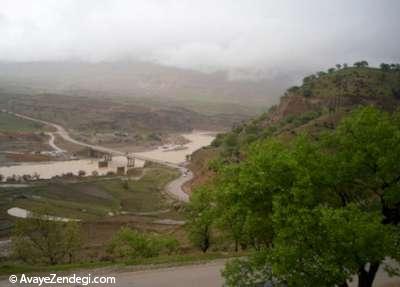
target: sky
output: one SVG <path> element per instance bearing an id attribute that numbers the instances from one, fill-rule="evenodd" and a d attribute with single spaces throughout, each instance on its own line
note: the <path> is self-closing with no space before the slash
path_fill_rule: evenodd
<path id="1" fill-rule="evenodd" d="M 139 60 L 204 71 L 229 70 L 245 71 L 257 73 L 270 73 L 281 70 L 307 69 L 311 70 L 327 68 L 337 63 L 352 62 L 364 59 L 375 65 L 384 62 L 400 62 L 400 1 L 396 0 L 233 0 L 83 0 L 0 0 L 0 61 L 65 61 L 72 60 L 96 62 L 104 61 Z"/>

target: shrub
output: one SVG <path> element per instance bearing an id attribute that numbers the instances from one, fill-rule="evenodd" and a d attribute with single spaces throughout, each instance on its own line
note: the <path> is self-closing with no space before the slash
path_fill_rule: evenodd
<path id="1" fill-rule="evenodd" d="M 146 258 L 158 256 L 162 254 L 171 254 L 177 252 L 180 243 L 174 238 L 169 236 L 141 233 L 128 227 L 123 227 L 116 233 L 109 244 L 107 251 L 113 259 L 120 260 L 126 260 L 138 258 Z"/>

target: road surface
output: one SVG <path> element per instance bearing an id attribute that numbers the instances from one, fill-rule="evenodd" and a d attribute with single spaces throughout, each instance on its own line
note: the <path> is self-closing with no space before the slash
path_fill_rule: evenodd
<path id="1" fill-rule="evenodd" d="M 46 132 L 46 134 L 50 137 L 49 140 L 49 144 L 51 148 L 55 151 L 59 153 L 63 153 L 66 152 L 66 151 L 58 147 L 55 143 L 55 137 L 53 133 L 51 132 Z"/>
<path id="2" fill-rule="evenodd" d="M 184 192 L 183 187 L 184 184 L 189 181 L 193 178 L 193 174 L 191 171 L 184 167 L 179 167 L 180 173 L 181 171 L 181 176 L 167 184 L 166 188 L 165 188 L 168 193 L 173 197 L 178 200 L 184 202 L 189 202 L 189 196 L 188 194 Z"/>
<path id="3" fill-rule="evenodd" d="M 121 273 L 115 274 L 118 287 L 154 287 L 158 286 L 167 287 L 188 287 L 186 286 L 195 287 L 221 287 L 224 282 L 220 273 L 224 266 L 224 261 L 217 261 L 209 263 L 197 265 L 176 267 L 143 271 Z"/>
<path id="4" fill-rule="evenodd" d="M 78 271 L 75 273 L 62 274 L 65 276 L 76 274 L 76 276 L 88 276 L 90 273 L 92 278 L 96 276 L 115 276 L 116 284 L 103 285 L 101 284 L 86 285 L 89 286 L 105 286 L 128 287 L 214 287 L 222 287 L 223 281 L 220 272 L 224 266 L 225 261 L 221 260 L 203 264 L 191 265 L 176 267 L 155 269 L 140 271 L 113 271 L 105 269 Z M 12 284 L 8 282 L 8 277 L 3 277 L 0 281 L 0 286 L 4 287 L 19 286 L 36 286 L 38 285 L 18 284 Z M 43 285 L 46 286 L 69 287 L 83 286 L 76 284 L 59 284 L 55 285 Z M 43 276 L 50 275 L 48 274 L 43 274 Z"/>
<path id="5" fill-rule="evenodd" d="M 217 260 L 208 263 L 175 267 L 152 269 L 142 271 L 116 270 L 109 268 L 77 271 L 74 273 L 63 274 L 63 276 L 69 276 L 75 274 L 78 276 L 87 276 L 90 274 L 92 278 L 96 276 L 115 276 L 116 284 L 103 285 L 99 284 L 87 286 L 105 286 L 128 287 L 217 287 L 222 287 L 224 281 L 221 275 L 221 271 L 224 267 L 226 260 Z M 395 287 L 400 286 L 400 278 L 390 278 L 380 270 L 375 281 L 374 287 Z M 10 284 L 6 276 L 0 282 L 0 286 L 8 287 L 15 286 L 31 286 L 26 284 Z M 65 287 L 69 287 L 82 286 L 75 284 L 60 284 L 50 286 Z M 358 282 L 354 281 L 349 284 L 350 287 L 356 287 Z M 44 277 L 49 274 L 43 274 Z"/>

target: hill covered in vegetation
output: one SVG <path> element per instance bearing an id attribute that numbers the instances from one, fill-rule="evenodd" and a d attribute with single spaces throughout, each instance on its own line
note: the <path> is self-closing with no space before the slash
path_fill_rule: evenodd
<path id="1" fill-rule="evenodd" d="M 388 111 L 396 110 L 400 102 L 400 64 L 382 64 L 380 68 L 368 67 L 367 61 L 356 62 L 352 67 L 345 65 L 336 65 L 336 68 L 330 68 L 327 72 L 322 71 L 304 78 L 301 86 L 290 87 L 281 98 L 279 105 L 273 106 L 266 112 L 260 116 L 234 127 L 230 133 L 222 134 L 214 141 L 213 146 L 219 148 L 222 152 L 222 156 L 226 158 L 231 157 L 235 158 L 239 157 L 240 151 L 256 140 L 276 136 L 287 138 L 305 131 L 316 136 L 323 130 L 332 129 L 336 126 L 340 119 L 356 107 L 370 105 L 376 106 Z"/>

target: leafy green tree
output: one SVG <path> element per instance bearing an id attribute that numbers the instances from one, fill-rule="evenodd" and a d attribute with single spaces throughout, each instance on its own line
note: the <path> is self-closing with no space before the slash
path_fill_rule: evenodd
<path id="1" fill-rule="evenodd" d="M 389 71 L 391 69 L 390 65 L 385 63 L 381 63 L 380 66 L 381 70 L 385 71 Z"/>
<path id="2" fill-rule="evenodd" d="M 228 210 L 234 207 L 263 221 L 262 229 L 269 235 L 270 243 L 263 246 L 269 250 L 265 258 L 265 264 L 270 266 L 273 277 L 291 286 L 347 286 L 346 281 L 353 275 L 358 275 L 360 287 L 371 287 L 377 271 L 385 257 L 397 258 L 398 251 L 392 246 L 398 246 L 395 240 L 400 220 L 400 114 L 390 115 L 369 106 L 355 111 L 338 126 L 337 130 L 323 136 L 321 141 L 313 141 L 304 135 L 289 143 L 272 140 L 256 143 L 247 152 L 246 159 L 235 167 L 225 169 L 226 175 L 222 175 L 222 181 L 215 197 L 217 209 Z M 236 200 L 225 200 L 227 194 Z M 229 173 L 232 168 L 235 173 Z"/>
<path id="3" fill-rule="evenodd" d="M 383 223 L 395 225 L 400 224 L 400 176 L 398 172 L 400 168 L 400 114 L 396 113 L 392 115 L 372 107 L 366 107 L 356 111 L 349 117 L 343 120 L 336 131 L 326 136 L 323 142 L 323 148 L 331 152 L 324 153 L 324 160 L 327 164 L 325 169 L 326 183 L 325 190 L 340 199 L 341 204 L 346 205 L 353 202 L 370 208 L 377 207 L 383 216 Z"/>
<path id="4" fill-rule="evenodd" d="M 72 262 L 76 254 L 79 250 L 81 246 L 81 232 L 78 222 L 65 222 L 49 220 L 44 217 L 46 213 L 36 212 L 34 217 L 18 220 L 14 229 L 12 239 L 13 254 L 17 258 L 29 263 L 38 263 L 54 265 L 66 262 Z"/>
<path id="5" fill-rule="evenodd" d="M 239 155 L 239 144 L 238 135 L 235 133 L 229 133 L 224 139 L 222 146 L 223 148 L 223 155 L 230 158 L 237 158 Z"/>
<path id="6" fill-rule="evenodd" d="M 305 84 L 306 85 L 311 83 L 315 80 L 316 80 L 317 77 L 314 75 L 310 75 L 308 76 L 303 78 L 303 84 Z"/>
<path id="7" fill-rule="evenodd" d="M 234 242 L 235 247 L 234 248 L 237 253 L 239 250 L 239 245 L 244 251 L 250 243 L 250 240 L 246 232 L 246 211 L 240 209 L 237 205 L 233 205 L 232 207 L 225 209 L 221 213 L 222 216 L 219 219 L 219 223 L 222 230 L 226 230 L 228 235 L 230 235 Z"/>
<path id="8" fill-rule="evenodd" d="M 386 256 L 391 254 L 391 247 L 394 243 L 393 230 L 385 225 L 381 224 L 381 218 L 378 214 L 365 212 L 352 205 L 344 208 L 330 208 L 320 207 L 313 209 L 304 208 L 297 210 L 283 220 L 278 219 L 277 235 L 274 241 L 274 246 L 271 250 L 269 263 L 273 266 L 273 274 L 291 286 L 315 287 L 320 286 L 348 286 L 347 281 L 354 273 L 359 275 L 359 286 L 371 286 L 380 263 Z M 365 268 L 367 262 L 369 266 Z"/>
<path id="9" fill-rule="evenodd" d="M 237 191 L 234 187 L 238 185 L 226 180 L 220 180 L 220 183 L 215 186 L 219 186 L 219 190 L 213 190 L 213 193 L 218 197 L 215 209 L 216 224 L 221 230 L 225 232 L 226 237 L 230 238 L 234 241 L 235 251 L 239 251 L 239 244 L 245 250 L 250 243 L 250 240 L 248 236 L 247 223 L 247 209 L 242 207 L 240 203 L 237 199 Z M 229 170 L 225 170 L 225 176 L 231 176 L 231 179 L 236 179 L 237 175 L 238 169 L 233 168 Z"/>
<path id="10" fill-rule="evenodd" d="M 297 86 L 294 86 L 290 87 L 287 91 L 287 92 L 292 93 L 293 93 L 297 92 L 300 88 Z"/>
<path id="11" fill-rule="evenodd" d="M 335 68 L 329 68 L 328 71 L 329 74 L 333 74 L 331 73 L 335 72 Z"/>
<path id="12" fill-rule="evenodd" d="M 283 155 L 286 149 L 279 142 L 271 140 L 253 145 L 247 154 L 247 160 L 236 166 L 229 167 L 225 168 L 215 184 L 217 186 L 215 191 L 217 216 L 220 221 L 224 222 L 225 230 L 231 229 L 231 236 L 238 241 L 248 238 L 248 244 L 257 249 L 268 246 L 271 242 L 273 232 L 271 215 L 272 211 L 272 197 L 278 184 L 285 188 L 285 184 L 290 184 L 287 180 L 287 176 L 271 165 L 278 162 L 283 164 L 287 170 L 294 168 L 288 158 Z M 234 215 L 240 217 L 236 223 L 228 223 Z M 264 152 L 261 154 L 257 153 L 261 148 Z M 243 235 L 239 235 L 241 229 Z M 277 154 L 281 158 L 276 158 Z"/>
<path id="13" fill-rule="evenodd" d="M 81 227 L 79 223 L 75 221 L 70 221 L 65 227 L 64 234 L 65 232 L 64 244 L 64 248 L 68 259 L 68 263 L 72 263 L 74 262 L 76 258 L 75 258 L 79 251 L 82 245 L 82 238 L 81 234 L 82 232 Z"/>
<path id="14" fill-rule="evenodd" d="M 356 62 L 355 61 L 354 66 L 360 68 L 364 67 L 368 67 L 368 65 L 369 65 L 367 61 L 358 61 L 360 62 Z"/>
<path id="15" fill-rule="evenodd" d="M 187 207 L 187 217 L 186 227 L 189 234 L 189 238 L 195 246 L 200 248 L 204 253 L 210 248 L 211 242 L 212 227 L 215 221 L 215 211 L 213 207 L 212 200 L 212 194 L 211 190 L 207 187 L 202 187 L 197 189 L 192 193 L 190 202 Z"/>

